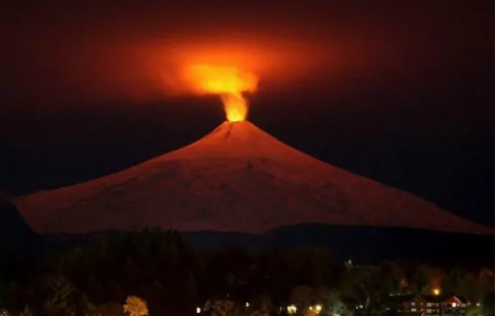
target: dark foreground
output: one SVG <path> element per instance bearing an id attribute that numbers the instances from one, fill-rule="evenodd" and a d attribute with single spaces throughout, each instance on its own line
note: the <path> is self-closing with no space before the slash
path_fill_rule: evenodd
<path id="1" fill-rule="evenodd" d="M 253 313 L 276 315 L 279 307 L 294 304 L 306 305 L 321 302 L 322 306 L 340 306 L 345 309 L 351 309 L 369 302 L 368 314 L 382 315 L 386 308 L 394 302 L 391 296 L 419 293 L 427 295 L 434 291 L 466 297 L 470 302 L 484 302 L 481 306 L 472 305 L 480 312 L 493 304 L 493 237 L 435 233 L 417 230 L 385 229 L 358 227 L 335 227 L 307 225 L 276 230 L 265 236 L 256 236 L 234 233 L 214 233 L 208 232 L 182 233 L 150 229 L 134 232 L 106 232 L 89 236 L 39 236 L 29 231 L 16 246 L 4 251 L 0 257 L 0 304 L 14 314 L 51 316 L 99 314 L 103 316 L 122 315 L 122 305 L 128 296 L 134 295 L 146 300 L 151 315 L 194 315 L 197 307 L 203 306 L 209 301 L 223 307 L 242 307 L 244 315 L 249 316 Z M 250 309 L 246 309 L 246 302 L 251 302 Z"/>

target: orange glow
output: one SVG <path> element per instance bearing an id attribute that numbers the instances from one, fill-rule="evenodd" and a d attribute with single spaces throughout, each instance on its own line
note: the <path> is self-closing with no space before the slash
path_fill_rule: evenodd
<path id="1" fill-rule="evenodd" d="M 246 120 L 248 112 L 248 102 L 244 97 L 243 93 L 256 91 L 258 83 L 258 78 L 252 73 L 242 71 L 235 67 L 225 67 L 206 65 L 194 65 L 187 68 L 185 72 L 185 79 L 191 87 L 193 91 L 199 94 L 210 94 L 219 95 L 224 105 L 226 116 L 228 121 L 235 122 Z"/>
<path id="2" fill-rule="evenodd" d="M 222 94 L 222 102 L 223 102 L 227 120 L 231 122 L 237 122 L 246 120 L 248 112 L 248 104 L 246 99 L 240 94 Z"/>

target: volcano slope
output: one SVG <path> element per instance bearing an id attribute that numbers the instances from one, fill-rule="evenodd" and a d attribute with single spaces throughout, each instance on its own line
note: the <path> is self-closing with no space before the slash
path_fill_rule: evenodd
<path id="1" fill-rule="evenodd" d="M 126 230 L 153 227 L 183 231 L 205 231 L 263 233 L 273 228 L 304 223 L 317 223 L 322 224 L 421 228 L 440 231 L 493 234 L 493 229 L 473 223 L 449 213 L 413 195 L 348 172 L 320 161 L 284 144 L 249 122 L 245 121 L 235 123 L 225 122 L 205 137 L 187 146 L 114 174 L 87 182 L 57 189 L 36 193 L 16 199 L 16 205 L 34 230 L 41 233 L 88 233 L 111 229 Z"/>

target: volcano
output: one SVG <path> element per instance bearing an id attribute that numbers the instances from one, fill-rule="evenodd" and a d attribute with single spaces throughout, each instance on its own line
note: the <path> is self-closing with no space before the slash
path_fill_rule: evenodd
<path id="1" fill-rule="evenodd" d="M 40 233 L 88 233 L 112 229 L 129 230 L 147 227 L 158 227 L 183 231 L 203 231 L 263 233 L 278 227 L 308 223 L 340 225 L 418 228 L 438 231 L 493 234 L 493 229 L 466 220 L 449 213 L 414 195 L 348 172 L 318 160 L 287 145 L 266 133 L 248 121 L 236 122 L 225 122 L 205 137 L 187 146 L 139 164 L 128 169 L 90 181 L 70 186 L 36 193 L 19 198 L 15 201 L 19 210 L 33 229 Z"/>

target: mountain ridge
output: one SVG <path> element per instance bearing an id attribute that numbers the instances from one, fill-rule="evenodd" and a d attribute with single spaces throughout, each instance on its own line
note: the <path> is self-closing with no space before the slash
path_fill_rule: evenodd
<path id="1" fill-rule="evenodd" d="M 20 211 L 34 230 L 43 233 L 82 233 L 110 229 L 136 229 L 153 226 L 184 231 L 234 231 L 254 233 L 262 233 L 277 227 L 305 223 L 421 228 L 433 230 L 493 234 L 490 228 L 468 221 L 442 210 L 438 207 L 416 196 L 351 173 L 318 160 L 281 142 L 249 122 L 245 121 L 235 123 L 225 122 L 204 137 L 191 144 L 116 173 L 93 180 L 58 189 L 43 191 L 19 198 L 15 201 Z"/>

